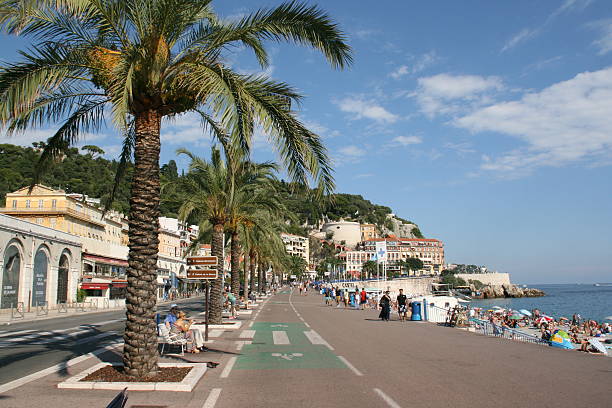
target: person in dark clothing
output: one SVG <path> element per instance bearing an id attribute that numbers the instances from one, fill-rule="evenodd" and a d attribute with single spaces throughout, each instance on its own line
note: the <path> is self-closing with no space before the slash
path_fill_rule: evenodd
<path id="1" fill-rule="evenodd" d="M 381 311 L 379 315 L 379 319 L 380 318 L 384 321 L 389 321 L 390 315 L 391 301 L 388 290 L 386 291 L 380 300 L 379 305 L 381 307 Z"/>
<path id="2" fill-rule="evenodd" d="M 405 321 L 407 317 L 407 299 L 406 295 L 403 294 L 403 289 L 399 289 L 399 294 L 397 297 L 397 307 L 400 320 L 401 321 Z"/>

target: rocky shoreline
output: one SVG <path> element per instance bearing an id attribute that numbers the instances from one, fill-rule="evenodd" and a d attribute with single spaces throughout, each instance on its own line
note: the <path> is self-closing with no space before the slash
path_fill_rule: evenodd
<path id="1" fill-rule="evenodd" d="M 475 299 L 509 298 L 536 297 L 546 296 L 546 294 L 541 290 L 533 288 L 522 288 L 516 285 L 487 285 L 477 290 L 474 285 L 470 285 L 471 297 Z"/>

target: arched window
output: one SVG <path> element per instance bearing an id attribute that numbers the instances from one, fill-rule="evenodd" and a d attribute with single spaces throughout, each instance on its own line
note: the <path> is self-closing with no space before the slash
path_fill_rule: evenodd
<path id="1" fill-rule="evenodd" d="M 15 245 L 11 245 L 5 250 L 2 280 L 2 285 L 0 295 L 0 308 L 7 308 L 16 307 L 18 300 L 19 284 L 22 260 L 18 247 Z"/>
<path id="2" fill-rule="evenodd" d="M 42 248 L 39 248 L 35 256 L 34 261 L 32 292 L 32 306 L 42 305 L 46 302 L 47 280 L 49 264 L 49 258 L 46 251 Z"/>
<path id="3" fill-rule="evenodd" d="M 66 253 L 61 255 L 59 263 L 58 272 L 57 294 L 56 301 L 58 303 L 66 303 L 68 298 L 68 286 L 69 274 L 70 262 L 69 258 Z"/>

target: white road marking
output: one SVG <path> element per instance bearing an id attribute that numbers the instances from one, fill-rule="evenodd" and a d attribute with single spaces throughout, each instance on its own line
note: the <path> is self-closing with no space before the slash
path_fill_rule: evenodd
<path id="1" fill-rule="evenodd" d="M 243 347 L 244 345 L 248 344 L 252 344 L 252 341 L 237 341 L 236 348 L 239 352 Z"/>
<path id="2" fill-rule="evenodd" d="M 5 337 L 12 336 L 29 333 L 35 331 L 33 330 L 22 330 L 24 331 L 8 332 L 4 334 L 0 335 L 0 337 Z"/>
<path id="3" fill-rule="evenodd" d="M 116 343 L 99 349 L 92 352 L 55 365 L 48 368 L 31 374 L 2 385 L 0 385 L 0 394 L 21 386 L 30 382 L 46 376 L 50 374 L 63 370 L 71 366 L 115 348 L 123 344 L 124 343 Z"/>
<path id="4" fill-rule="evenodd" d="M 284 331 L 274 331 L 272 332 L 273 336 L 273 341 L 275 345 L 287 345 L 291 344 L 288 337 L 286 332 Z"/>
<path id="5" fill-rule="evenodd" d="M 209 330 L 209 337 L 221 337 L 222 333 L 223 335 L 224 330 L 220 329 L 212 329 L 214 330 Z"/>
<path id="6" fill-rule="evenodd" d="M 387 395 L 381 390 L 378 388 L 373 388 L 374 392 L 378 394 L 386 403 L 390 408 L 401 408 L 401 406 L 395 402 L 392 398 Z"/>
<path id="7" fill-rule="evenodd" d="M 236 361 L 236 357 L 234 356 L 229 359 L 220 376 L 220 378 L 227 378 L 229 375 Z"/>
<path id="8" fill-rule="evenodd" d="M 350 363 L 347 359 L 342 356 L 337 356 L 350 370 L 354 372 L 355 375 L 359 376 L 363 376 L 363 373 L 362 373 Z"/>
<path id="9" fill-rule="evenodd" d="M 214 408 L 222 390 L 221 388 L 213 388 L 205 401 L 203 406 L 201 407 L 204 408 Z"/>
<path id="10" fill-rule="evenodd" d="M 310 328 L 310 325 L 305 321 L 304 320 L 304 325 L 308 328 Z"/>
<path id="11" fill-rule="evenodd" d="M 331 345 L 324 340 L 318 333 L 313 330 L 309 331 L 304 331 L 304 334 L 309 340 L 313 345 L 323 345 L 327 347 L 331 350 L 333 351 L 334 349 Z"/>
<path id="12" fill-rule="evenodd" d="M 253 326 L 254 322 L 255 321 L 251 321 L 248 326 L 250 328 Z"/>
<path id="13" fill-rule="evenodd" d="M 112 336 L 116 336 L 119 334 L 116 332 L 105 332 L 107 333 L 102 333 L 92 336 L 88 337 L 78 340 L 74 343 L 74 345 L 78 345 L 91 342 L 92 341 Z"/>
<path id="14" fill-rule="evenodd" d="M 244 330 L 240 333 L 239 337 L 242 338 L 253 338 L 256 332 L 255 330 Z"/>
<path id="15" fill-rule="evenodd" d="M 95 323 L 91 324 L 91 326 L 93 326 L 97 327 L 102 326 L 113 323 L 125 321 L 127 319 L 113 319 L 115 320 L 111 320 Z"/>

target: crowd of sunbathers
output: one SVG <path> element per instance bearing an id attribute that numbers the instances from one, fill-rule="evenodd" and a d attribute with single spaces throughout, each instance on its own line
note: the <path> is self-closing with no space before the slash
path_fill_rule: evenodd
<path id="1" fill-rule="evenodd" d="M 539 329 L 541 339 L 550 341 L 552 337 L 558 330 L 562 330 L 567 333 L 572 343 L 580 346 L 577 350 L 588 352 L 599 352 L 588 340 L 592 338 L 598 338 L 603 343 L 612 343 L 612 338 L 606 335 L 612 334 L 612 324 L 605 322 L 598 322 L 594 320 L 584 319 L 578 314 L 574 314 L 571 319 L 564 317 L 558 319 L 542 314 L 537 308 L 530 312 L 531 315 L 509 310 L 500 309 L 492 310 L 484 310 L 476 308 L 475 310 L 477 317 L 483 318 L 494 324 L 505 328 L 518 329 L 523 327 Z"/>

